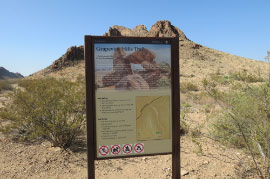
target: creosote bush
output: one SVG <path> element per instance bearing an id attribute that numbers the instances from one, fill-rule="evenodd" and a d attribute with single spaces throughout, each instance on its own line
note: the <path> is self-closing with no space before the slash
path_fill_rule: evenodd
<path id="1" fill-rule="evenodd" d="M 190 82 L 184 82 L 180 83 L 180 90 L 182 93 L 186 93 L 190 91 L 198 91 L 199 90 L 198 86 Z"/>
<path id="2" fill-rule="evenodd" d="M 203 85 L 208 94 L 216 99 L 216 102 L 223 108 L 223 112 L 216 114 L 212 123 L 210 133 L 213 136 L 222 143 L 236 147 L 243 148 L 250 153 L 259 178 L 270 178 L 270 170 L 269 172 L 270 164 L 270 82 L 265 82 L 260 85 L 253 85 L 245 84 L 224 92 L 220 92 L 216 87 L 215 82 L 205 79 L 203 81 Z M 258 81 L 248 77 L 251 80 L 241 79 L 246 81 L 253 82 Z M 263 164 L 259 165 L 258 159 L 262 161 Z"/>
<path id="3" fill-rule="evenodd" d="M 243 81 L 249 83 L 262 82 L 266 81 L 261 77 L 251 73 L 248 73 L 247 70 L 241 70 L 243 71 L 236 72 L 232 74 L 232 78 L 239 81 Z"/>
<path id="4" fill-rule="evenodd" d="M 0 111 L 0 117 L 9 121 L 9 124 L 1 127 L 1 131 L 7 134 L 15 133 L 19 135 L 21 139 L 26 139 L 30 140 L 42 137 L 50 141 L 53 146 L 57 146 L 65 149 L 71 145 L 72 143 L 80 133 L 85 121 L 85 92 L 83 80 L 79 80 L 76 82 L 72 82 L 64 80 L 57 80 L 53 78 L 46 78 L 48 79 L 22 80 L 19 83 L 22 89 L 15 89 L 9 96 L 11 102 L 5 105 Z"/>
<path id="5" fill-rule="evenodd" d="M 11 90 L 12 89 L 11 82 L 12 81 L 6 80 L 0 80 L 0 92 L 4 90 Z"/>

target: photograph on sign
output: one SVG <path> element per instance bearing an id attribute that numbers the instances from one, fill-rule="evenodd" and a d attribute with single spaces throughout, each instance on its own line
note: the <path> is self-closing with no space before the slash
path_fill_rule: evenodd
<path id="1" fill-rule="evenodd" d="M 154 43 L 150 40 L 143 43 L 117 42 L 107 41 L 104 38 L 102 41 L 98 40 L 93 42 L 95 78 L 95 82 L 96 136 L 97 151 L 99 151 L 98 146 L 110 146 L 110 153 L 105 155 L 97 155 L 97 158 L 112 157 L 131 155 L 172 153 L 172 109 L 171 105 L 172 101 L 171 88 L 171 46 L 170 41 L 161 40 L 160 42 Z M 116 143 L 124 145 L 115 147 Z M 123 147 L 120 153 L 118 148 Z M 131 144 L 138 144 L 136 147 Z"/>

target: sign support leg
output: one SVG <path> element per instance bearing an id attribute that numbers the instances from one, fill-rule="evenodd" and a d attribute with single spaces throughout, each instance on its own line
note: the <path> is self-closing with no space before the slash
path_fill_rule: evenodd
<path id="1" fill-rule="evenodd" d="M 176 53 L 172 53 L 172 63 L 173 81 L 172 85 L 173 89 L 173 94 L 172 98 L 173 102 L 173 114 L 172 112 L 173 117 L 172 138 L 173 142 L 172 149 L 172 179 L 180 179 L 181 174 L 180 165 L 180 97 L 179 82 L 180 84 L 179 75 L 179 38 L 174 38 L 174 42 L 172 47 L 175 48 L 172 50 Z"/>

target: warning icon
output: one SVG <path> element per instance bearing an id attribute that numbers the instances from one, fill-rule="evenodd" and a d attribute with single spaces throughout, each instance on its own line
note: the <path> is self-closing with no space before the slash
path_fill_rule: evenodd
<path id="1" fill-rule="evenodd" d="M 128 154 L 132 153 L 132 144 L 124 144 L 123 147 L 123 152 L 124 154 Z"/>
<path id="2" fill-rule="evenodd" d="M 144 143 L 138 143 L 134 145 L 134 152 L 137 153 L 143 153 L 144 151 Z"/>
<path id="3" fill-rule="evenodd" d="M 116 155 L 120 154 L 121 150 L 121 146 L 119 145 L 111 145 L 111 153 L 112 155 Z"/>
<path id="4" fill-rule="evenodd" d="M 107 146 L 99 146 L 99 155 L 101 156 L 105 156 L 109 154 L 109 147 Z"/>

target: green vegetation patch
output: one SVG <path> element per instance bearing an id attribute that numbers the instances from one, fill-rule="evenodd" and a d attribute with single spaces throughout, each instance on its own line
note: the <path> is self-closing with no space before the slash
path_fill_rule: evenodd
<path id="1" fill-rule="evenodd" d="M 243 70 L 238 72 L 233 73 L 231 77 L 236 80 L 241 81 L 242 81 L 249 83 L 262 82 L 266 81 L 261 77 L 251 73 L 248 73 L 247 70 Z"/>
<path id="2" fill-rule="evenodd" d="M 9 80 L 0 80 L 0 92 L 6 90 L 12 90 L 12 85 L 11 85 L 13 82 Z"/>
<path id="3" fill-rule="evenodd" d="M 269 178 L 270 172 L 268 169 L 270 166 L 270 82 L 265 82 L 259 85 L 250 85 L 248 84 L 238 85 L 230 90 L 221 92 L 217 89 L 214 82 L 206 79 L 203 80 L 203 85 L 208 94 L 215 98 L 217 103 L 222 107 L 223 111 L 213 115 L 210 127 L 210 135 L 222 143 L 226 145 L 242 148 L 252 156 L 253 162 L 257 172 L 257 175 L 261 178 Z M 258 158 L 262 161 L 265 161 L 263 165 L 259 165 Z M 248 77 L 252 82 L 259 81 L 250 78 Z M 249 81 L 246 78 L 245 81 Z"/>
<path id="4" fill-rule="evenodd" d="M 0 117 L 9 121 L 9 124 L 1 127 L 1 131 L 7 134 L 17 134 L 20 139 L 27 140 L 35 139 L 40 137 L 49 140 L 52 144 L 54 146 L 65 148 L 69 147 L 80 133 L 85 121 L 85 92 L 84 83 L 82 80 L 75 82 L 71 82 L 64 80 L 57 80 L 53 78 L 46 78 L 48 79 L 28 80 L 22 80 L 18 83 L 23 89 L 15 89 L 9 96 L 11 102 L 5 105 L 0 111 Z"/>

